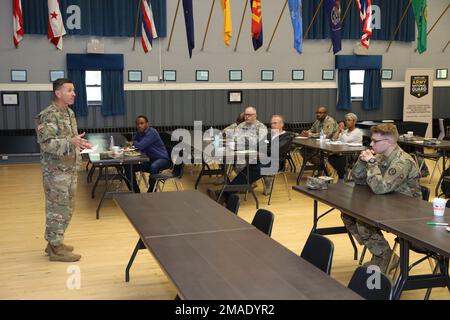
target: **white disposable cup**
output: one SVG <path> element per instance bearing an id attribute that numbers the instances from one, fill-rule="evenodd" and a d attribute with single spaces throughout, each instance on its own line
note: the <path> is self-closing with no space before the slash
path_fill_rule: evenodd
<path id="1" fill-rule="evenodd" d="M 113 146 L 111 151 L 112 151 L 113 154 L 118 154 L 120 149 L 120 147 L 118 146 Z"/>
<path id="2" fill-rule="evenodd" d="M 413 131 L 408 131 L 407 134 L 409 136 L 413 136 L 414 132 L 413 134 Z"/>
<path id="3" fill-rule="evenodd" d="M 433 201 L 433 206 L 434 216 L 436 216 L 440 217 L 444 216 L 445 209 L 447 200 L 442 198 L 434 198 Z"/>

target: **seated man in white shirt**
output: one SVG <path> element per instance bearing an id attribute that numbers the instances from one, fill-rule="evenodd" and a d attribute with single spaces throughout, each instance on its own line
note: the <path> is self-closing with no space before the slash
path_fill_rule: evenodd
<path id="1" fill-rule="evenodd" d="M 333 140 L 337 140 L 346 143 L 358 143 L 362 144 L 363 139 L 363 135 L 362 131 L 358 128 L 356 128 L 357 116 L 353 113 L 349 113 L 345 115 L 345 120 L 346 130 L 339 125 L 339 130 L 332 136 Z M 338 173 L 339 179 L 343 179 L 345 175 L 346 164 L 348 160 L 346 156 L 336 155 L 332 155 L 328 157 L 328 161 Z"/>

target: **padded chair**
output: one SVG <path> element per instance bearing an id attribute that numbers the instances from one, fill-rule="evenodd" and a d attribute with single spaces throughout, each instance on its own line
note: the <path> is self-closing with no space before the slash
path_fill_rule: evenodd
<path id="1" fill-rule="evenodd" d="M 391 282 L 389 278 L 384 274 L 380 272 L 379 275 L 375 275 L 366 267 L 359 266 L 355 271 L 347 287 L 362 297 L 368 300 L 391 300 L 393 293 L 393 287 Z M 369 277 L 380 276 L 379 288 L 369 288 L 368 283 Z"/>
<path id="2" fill-rule="evenodd" d="M 240 204 L 240 199 L 238 195 L 233 193 L 228 198 L 228 200 L 226 204 L 226 208 L 235 214 L 238 215 L 238 212 Z"/>
<path id="3" fill-rule="evenodd" d="M 251 224 L 261 231 L 266 234 L 270 237 L 271 235 L 274 219 L 274 214 L 271 212 L 267 210 L 263 209 L 258 209 L 255 214 L 255 215 Z"/>
<path id="4" fill-rule="evenodd" d="M 314 233 L 310 233 L 305 245 L 300 255 L 300 257 L 304 259 L 312 264 L 324 272 L 330 275 L 331 271 L 333 254 L 334 250 L 334 245 L 332 241 L 324 236 Z"/>

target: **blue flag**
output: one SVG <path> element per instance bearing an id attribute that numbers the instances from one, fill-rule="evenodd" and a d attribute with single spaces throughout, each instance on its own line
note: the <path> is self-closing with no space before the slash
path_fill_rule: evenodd
<path id="1" fill-rule="evenodd" d="M 289 8 L 294 35 L 294 47 L 298 52 L 300 55 L 302 52 L 302 18 L 300 12 L 301 4 L 301 0 L 288 0 Z"/>
<path id="2" fill-rule="evenodd" d="M 331 32 L 331 36 L 333 47 L 333 53 L 335 54 L 341 50 L 341 31 L 342 27 L 341 20 L 341 8 L 339 0 L 326 0 L 325 5 L 326 14 L 329 18 L 329 23 Z"/>
<path id="3" fill-rule="evenodd" d="M 185 22 L 187 39 L 189 53 L 190 59 L 192 56 L 192 50 L 193 50 L 195 46 L 194 39 L 194 30 L 193 9 L 193 5 L 192 0 L 183 0 L 183 6 Z"/>

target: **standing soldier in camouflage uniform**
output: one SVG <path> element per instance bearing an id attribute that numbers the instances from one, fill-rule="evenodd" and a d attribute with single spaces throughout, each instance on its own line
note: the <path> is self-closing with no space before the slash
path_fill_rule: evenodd
<path id="1" fill-rule="evenodd" d="M 387 122 L 371 128 L 372 138 L 371 146 L 373 151 L 368 149 L 362 152 L 352 171 L 352 174 L 356 184 L 367 184 L 375 194 L 385 194 L 393 192 L 398 192 L 407 196 L 421 198 L 421 191 L 419 181 L 420 177 L 417 165 L 410 155 L 401 149 L 397 144 L 398 136 L 398 132 L 396 126 Z M 383 236 L 380 229 L 362 222 L 342 213 L 342 219 L 348 230 L 361 245 L 365 245 L 373 255 L 372 260 L 366 265 L 376 265 L 380 267 L 381 271 L 387 273 L 391 270 L 386 270 L 391 256 L 393 253 L 388 243 Z M 398 263 L 398 257 L 394 255 L 392 267 L 396 267 Z"/>
<path id="2" fill-rule="evenodd" d="M 64 233 L 71 219 L 73 210 L 75 193 L 77 186 L 77 171 L 81 162 L 80 149 L 93 147 L 83 137 L 85 133 L 78 135 L 74 112 L 68 107 L 74 103 L 75 95 L 74 86 L 71 80 L 65 79 L 58 79 L 53 84 L 53 91 L 54 99 L 51 104 L 37 115 L 35 119 L 37 140 L 40 145 L 46 210 L 46 223 L 45 238 L 48 242 L 45 252 L 49 255 L 49 261 L 56 261 L 72 262 L 80 260 L 81 256 L 72 252 L 73 246 L 63 244 Z"/>

